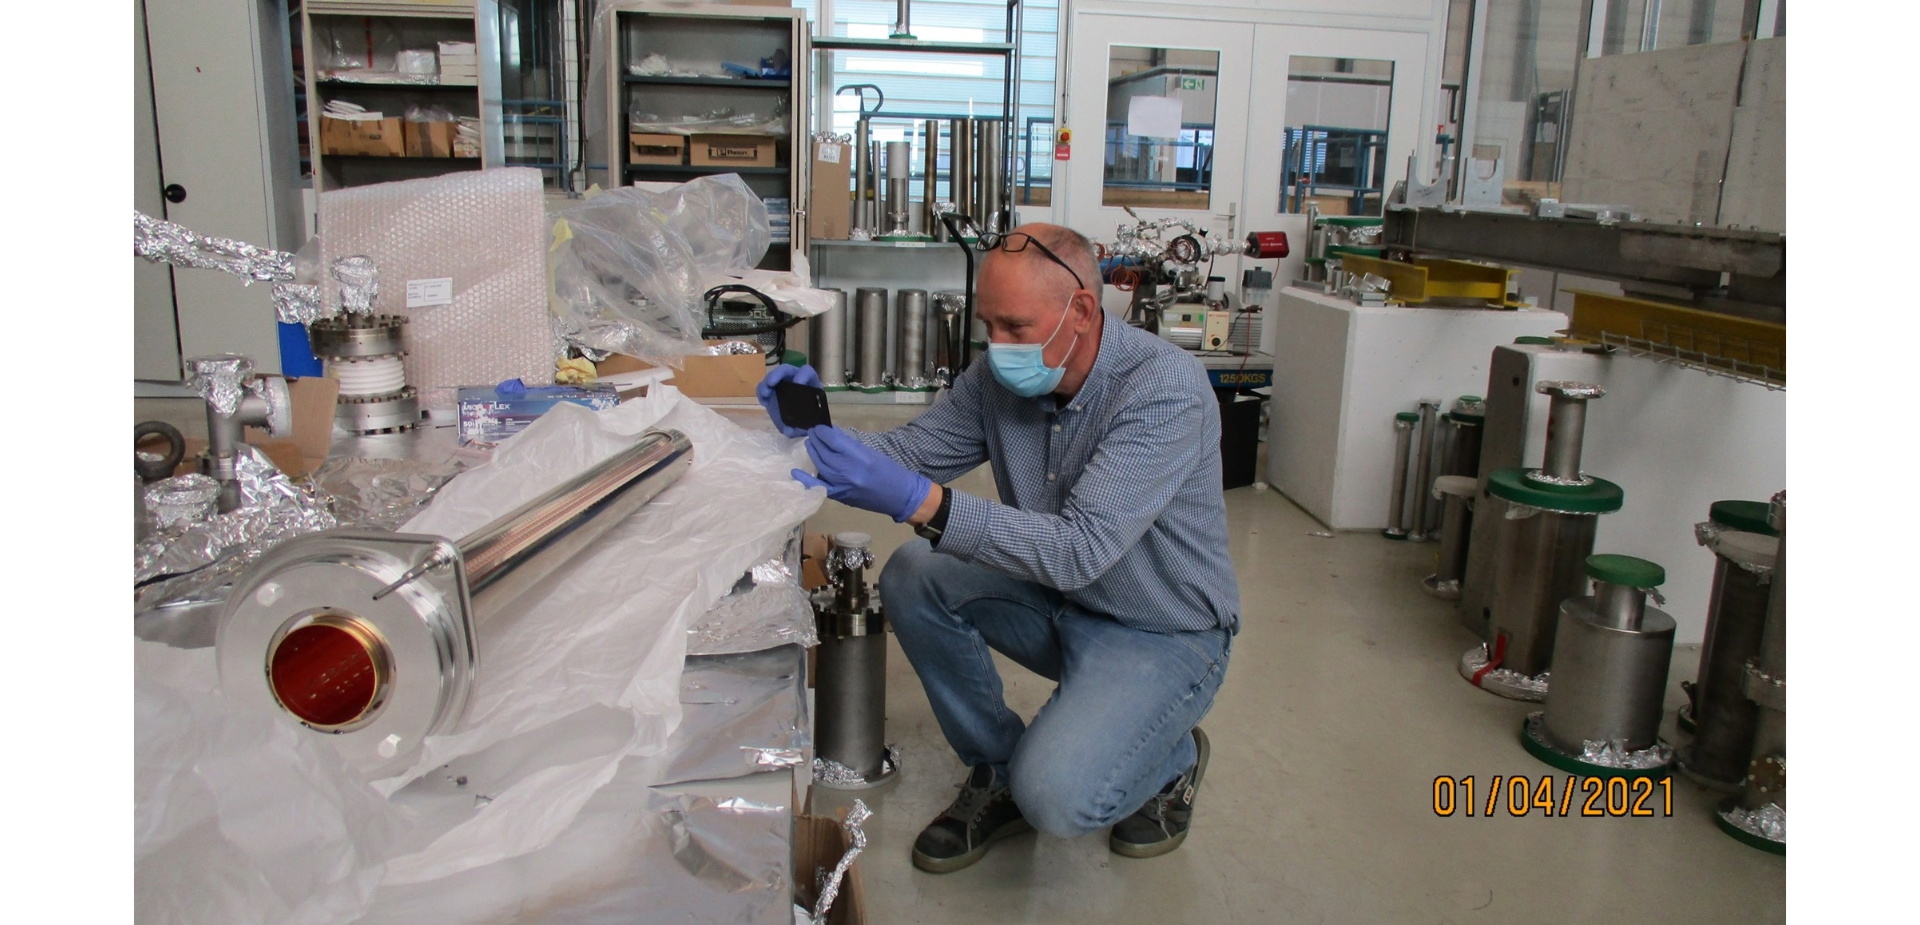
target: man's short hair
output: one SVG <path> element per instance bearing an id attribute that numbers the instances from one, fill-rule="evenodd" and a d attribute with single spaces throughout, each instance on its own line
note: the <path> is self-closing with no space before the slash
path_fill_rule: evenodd
<path id="1" fill-rule="evenodd" d="M 1012 234 L 1026 234 L 1050 250 L 1071 268 L 1079 277 L 1085 288 L 1093 293 L 1097 302 L 1102 294 L 1102 277 L 1093 244 L 1083 235 L 1067 227 L 1041 222 L 1031 222 L 1019 226 Z M 1039 265 L 1054 266 L 1044 254 L 1035 249 L 1029 249 L 1011 254 Z M 1072 278 L 1064 275 L 1060 277 L 1060 290 L 1071 291 Z"/>

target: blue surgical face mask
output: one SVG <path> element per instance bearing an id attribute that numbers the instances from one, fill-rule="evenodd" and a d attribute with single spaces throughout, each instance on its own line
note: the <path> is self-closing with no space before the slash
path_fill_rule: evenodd
<path id="1" fill-rule="evenodd" d="M 1050 393 L 1058 387 L 1064 376 L 1066 362 L 1077 345 L 1077 332 L 1060 367 L 1049 367 L 1044 360 L 1044 350 L 1058 334 L 1070 312 L 1072 301 L 1071 295 L 1055 331 L 1042 344 L 1019 344 L 993 343 L 989 345 L 987 356 L 990 368 L 996 379 L 1010 391 L 1023 397 L 1032 398 Z"/>

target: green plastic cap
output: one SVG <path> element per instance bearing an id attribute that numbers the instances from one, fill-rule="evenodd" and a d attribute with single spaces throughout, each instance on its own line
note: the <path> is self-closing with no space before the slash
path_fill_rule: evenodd
<path id="1" fill-rule="evenodd" d="M 1713 502 L 1710 506 L 1710 521 L 1720 527 L 1770 536 L 1778 536 L 1779 532 L 1769 522 L 1770 505 L 1765 502 L 1738 500 L 1724 500 Z"/>
<path id="2" fill-rule="evenodd" d="M 1590 484 L 1582 486 L 1553 486 L 1526 478 L 1526 468 L 1505 468 L 1493 471 L 1488 478 L 1487 489 L 1489 493 L 1506 501 L 1564 514 L 1603 514 L 1618 511 L 1624 503 L 1624 491 L 1617 484 L 1593 476 Z"/>
<path id="3" fill-rule="evenodd" d="M 1465 423 L 1480 424 L 1484 422 L 1485 412 L 1485 403 L 1482 397 L 1474 395 L 1462 395 L 1457 399 L 1454 408 L 1448 416 L 1453 420 Z"/>
<path id="4" fill-rule="evenodd" d="M 1542 336 L 1519 336 L 1512 342 L 1516 345 L 1541 345 L 1550 346 L 1554 344 L 1553 338 Z"/>
<path id="5" fill-rule="evenodd" d="M 1420 415 L 1414 412 L 1400 412 L 1395 414 L 1395 420 L 1400 421 L 1413 423 L 1419 421 Z"/>
<path id="6" fill-rule="evenodd" d="M 1663 568 L 1657 564 L 1641 558 L 1614 554 L 1596 554 L 1586 558 L 1586 573 L 1592 580 L 1641 589 L 1655 588 L 1664 583 L 1666 575 Z"/>

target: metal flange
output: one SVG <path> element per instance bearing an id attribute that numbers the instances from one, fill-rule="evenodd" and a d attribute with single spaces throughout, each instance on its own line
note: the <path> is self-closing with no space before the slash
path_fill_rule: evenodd
<path id="1" fill-rule="evenodd" d="M 308 325 L 310 347 L 317 358 L 335 360 L 404 355 L 404 334 L 409 319 L 396 315 L 381 315 L 363 316 L 344 314 L 333 318 L 316 320 Z"/>
<path id="2" fill-rule="evenodd" d="M 337 426 L 350 433 L 364 435 L 399 432 L 418 426 L 420 418 L 416 389 L 408 385 L 397 392 L 371 396 L 354 396 L 342 395 L 337 398 L 335 421 Z"/>

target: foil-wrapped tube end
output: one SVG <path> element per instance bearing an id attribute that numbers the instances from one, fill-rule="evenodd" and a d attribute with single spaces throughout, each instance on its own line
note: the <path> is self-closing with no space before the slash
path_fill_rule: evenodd
<path id="1" fill-rule="evenodd" d="M 236 411 L 243 396 L 245 380 L 252 374 L 253 367 L 250 359 L 241 355 L 225 354 L 190 358 L 187 362 L 191 387 L 221 414 L 230 415 Z"/>
<path id="2" fill-rule="evenodd" d="M 331 274 L 338 283 L 342 310 L 354 314 L 372 314 L 379 294 L 379 272 L 372 258 L 362 255 L 352 255 L 336 259 L 331 266 Z"/>
<path id="3" fill-rule="evenodd" d="M 183 575 L 222 560 L 243 563 L 290 537 L 332 528 L 338 524 L 328 499 L 312 494 L 277 470 L 259 449 L 242 443 L 235 454 L 235 472 L 242 502 L 235 510 L 181 523 L 136 545 L 134 584 L 140 585 L 164 575 Z M 147 601 L 150 606 L 159 606 L 167 602 L 164 596 Z M 204 591 L 195 584 L 192 594 Z"/>
<path id="4" fill-rule="evenodd" d="M 153 263 L 163 263 L 180 267 L 212 269 L 239 276 L 246 282 L 292 280 L 295 274 L 294 255 L 230 239 L 206 237 L 174 223 L 154 218 L 134 210 L 134 255 Z"/>
<path id="5" fill-rule="evenodd" d="M 1602 398 L 1607 391 L 1599 385 L 1569 380 L 1545 380 L 1537 383 L 1534 390 L 1538 393 L 1553 396 L 1586 400 Z"/>
<path id="6" fill-rule="evenodd" d="M 203 521 L 214 514 L 221 483 L 205 474 L 191 473 L 159 480 L 146 487 L 144 498 L 145 506 L 157 526 L 162 529 Z"/>
<path id="7" fill-rule="evenodd" d="M 1673 750 L 1665 744 L 1657 743 L 1643 750 L 1628 750 L 1625 740 L 1616 739 L 1605 742 L 1589 740 L 1583 741 L 1581 759 L 1585 763 L 1606 767 L 1626 769 L 1650 769 L 1668 766 L 1673 760 Z"/>
<path id="8" fill-rule="evenodd" d="M 752 355 L 761 353 L 759 346 L 749 342 L 736 340 L 731 340 L 708 346 L 697 352 L 704 355 L 720 356 L 737 355 Z"/>
<path id="9" fill-rule="evenodd" d="M 271 293 L 279 322 L 290 324 L 309 324 L 322 317 L 320 288 L 315 284 L 280 282 L 273 285 Z"/>
<path id="10" fill-rule="evenodd" d="M 1769 803 L 1752 810 L 1737 806 L 1722 813 L 1722 818 L 1737 828 L 1770 841 L 1782 843 L 1786 842 L 1786 810 L 1776 804 Z"/>

